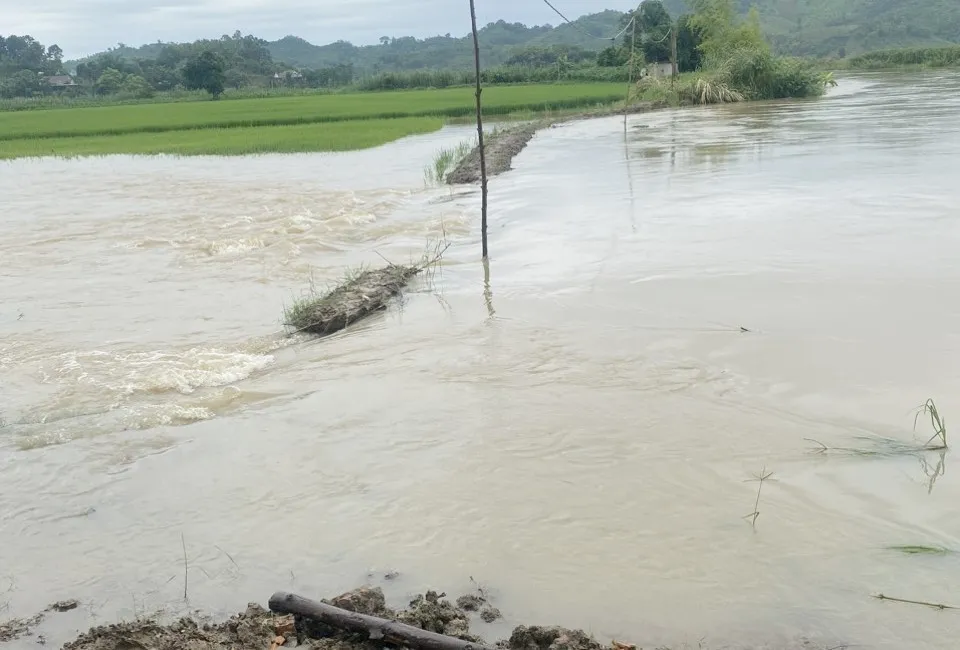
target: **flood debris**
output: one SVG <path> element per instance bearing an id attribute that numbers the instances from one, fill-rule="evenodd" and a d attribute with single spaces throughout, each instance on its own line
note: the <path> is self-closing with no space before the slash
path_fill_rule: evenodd
<path id="1" fill-rule="evenodd" d="M 42 612 L 28 618 L 16 619 L 12 619 L 6 622 L 0 623 L 0 643 L 8 642 L 20 638 L 29 634 L 44 618 L 44 614 Z"/>
<path id="2" fill-rule="evenodd" d="M 6 622 L 0 623 L 0 643 L 12 641 L 27 635 L 31 633 L 33 629 L 41 623 L 49 612 L 65 612 L 75 609 L 80 605 L 77 600 L 70 599 L 56 602 L 50 605 L 42 611 L 28 618 L 12 619 Z"/>
<path id="3" fill-rule="evenodd" d="M 386 308 L 388 301 L 400 293 L 410 280 L 427 265 L 399 265 L 391 263 L 380 269 L 363 270 L 348 277 L 340 284 L 325 294 L 312 296 L 298 300 L 285 311 L 285 324 L 299 332 L 306 332 L 319 335 L 327 335 L 341 330 L 375 312 Z"/>

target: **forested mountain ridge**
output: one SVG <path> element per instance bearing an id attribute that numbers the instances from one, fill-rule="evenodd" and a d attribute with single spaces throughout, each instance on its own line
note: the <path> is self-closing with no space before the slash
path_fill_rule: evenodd
<path id="1" fill-rule="evenodd" d="M 757 6 L 765 33 L 778 51 L 787 54 L 818 56 L 843 56 L 884 48 L 960 43 L 960 0 L 737 0 L 744 14 L 753 6 Z M 466 69 L 472 65 L 472 42 L 468 35 L 453 36 L 449 34 L 420 39 L 409 37 L 382 37 L 380 44 L 359 46 L 343 41 L 318 46 L 292 35 L 265 44 L 275 62 L 297 68 L 319 68 L 350 64 L 358 74 L 436 68 Z M 608 37 L 618 33 L 624 13 L 607 10 L 579 18 L 571 24 L 531 26 L 501 21 L 484 26 L 481 31 L 481 49 L 484 66 L 502 65 L 520 49 L 561 44 L 593 52 L 609 44 L 591 35 Z M 163 44 L 154 43 L 135 48 L 121 45 L 110 52 L 123 58 L 152 59 L 159 55 Z M 674 18 L 689 11 L 689 0 L 664 0 L 664 4 Z M 67 62 L 68 69 L 73 69 L 77 62 Z"/>

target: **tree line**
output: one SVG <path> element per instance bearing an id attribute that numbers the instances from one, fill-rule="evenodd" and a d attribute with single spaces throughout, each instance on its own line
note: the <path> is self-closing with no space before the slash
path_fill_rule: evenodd
<path id="1" fill-rule="evenodd" d="M 385 90 L 470 84 L 473 74 L 466 70 L 416 70 L 363 76 L 348 62 L 315 69 L 294 67 L 274 61 L 267 40 L 239 33 L 182 44 L 156 43 L 133 50 L 124 46 L 78 62 L 72 84 L 66 87 L 43 84 L 44 75 L 53 76 L 63 73 L 62 51 L 55 44 L 47 48 L 30 37 L 11 36 L 0 41 L 0 95 L 7 97 L 28 97 L 42 94 L 69 93 L 138 99 L 181 90 L 204 90 L 216 99 L 228 88 L 239 89 L 278 86 L 310 88 L 336 88 L 351 87 L 361 90 Z M 596 53 L 578 45 L 558 44 L 510 47 L 510 55 L 499 59 L 503 64 L 482 70 L 482 82 L 490 84 L 561 81 L 622 81 L 638 79 L 644 65 L 671 62 L 675 39 L 677 70 L 682 73 L 702 70 L 709 55 L 717 59 L 717 41 L 729 50 L 761 49 L 769 59 L 770 49 L 763 39 L 755 12 L 740 26 L 737 0 L 692 0 L 693 12 L 673 18 L 661 0 L 644 0 L 636 11 L 621 15 L 619 26 L 622 35 L 611 46 Z M 717 37 L 717 25 L 726 25 L 729 32 Z"/>

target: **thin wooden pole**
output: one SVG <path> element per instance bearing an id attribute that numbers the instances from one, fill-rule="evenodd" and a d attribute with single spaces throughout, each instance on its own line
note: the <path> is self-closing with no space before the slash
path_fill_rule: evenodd
<path id="1" fill-rule="evenodd" d="M 627 91 L 624 107 L 623 123 L 625 133 L 627 129 L 627 116 L 629 107 L 631 91 L 634 83 L 635 71 L 635 56 L 636 34 L 636 14 L 633 15 L 632 22 L 631 49 L 628 78 Z"/>
<path id="2" fill-rule="evenodd" d="M 479 43 L 474 0 L 469 0 L 471 15 L 475 61 L 476 87 L 476 115 L 481 174 L 482 214 L 481 228 L 482 232 L 482 257 L 485 261 L 488 257 L 487 227 L 488 190 L 482 118 L 481 95 L 482 91 L 480 69 Z"/>
<path id="3" fill-rule="evenodd" d="M 675 80 L 679 73 L 678 66 L 678 52 L 677 25 L 675 24 L 671 26 L 671 53 L 672 77 Z"/>

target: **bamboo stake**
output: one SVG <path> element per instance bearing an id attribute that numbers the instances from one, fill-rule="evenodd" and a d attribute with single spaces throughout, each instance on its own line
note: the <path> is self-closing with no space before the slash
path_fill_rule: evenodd
<path id="1" fill-rule="evenodd" d="M 471 16 L 475 61 L 476 87 L 476 115 L 481 175 L 482 215 L 481 229 L 482 233 L 482 257 L 485 261 L 488 257 L 487 226 L 488 188 L 482 119 L 481 95 L 482 91 L 481 82 L 479 50 L 479 43 L 474 0 L 469 0 Z"/>

